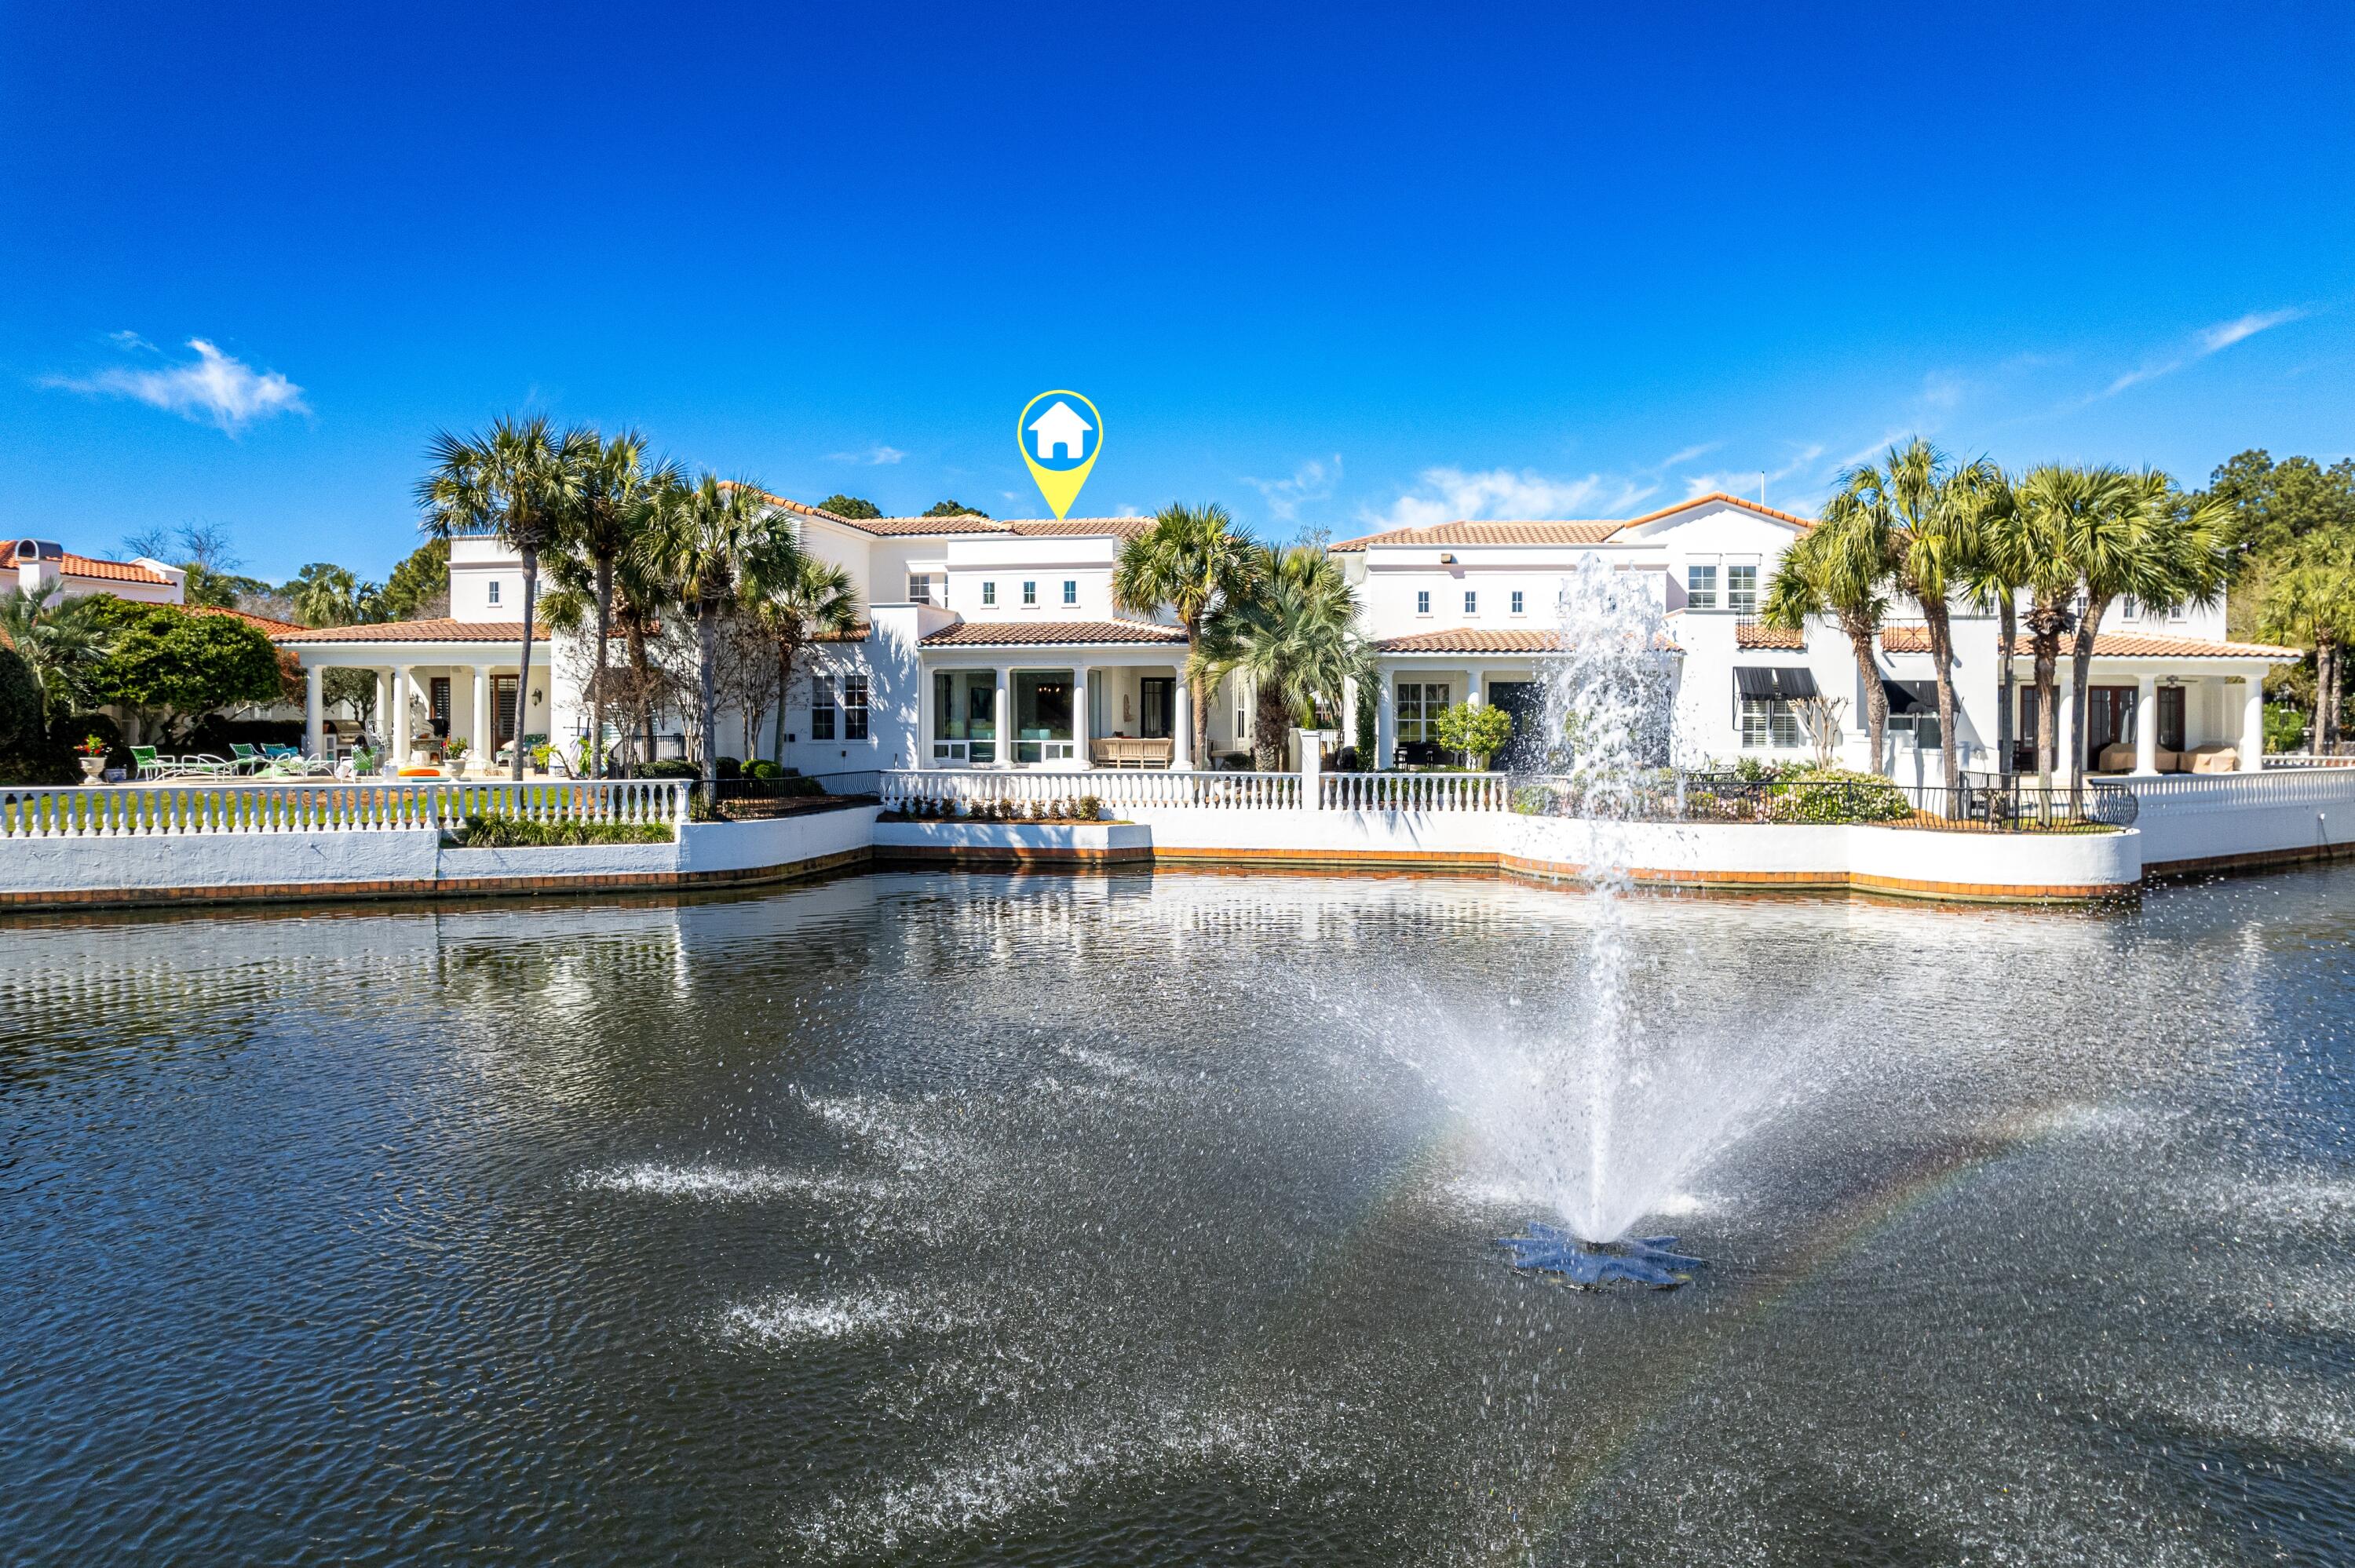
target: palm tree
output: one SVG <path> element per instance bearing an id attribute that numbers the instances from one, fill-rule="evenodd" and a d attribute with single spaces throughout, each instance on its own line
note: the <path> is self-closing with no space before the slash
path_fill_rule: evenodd
<path id="1" fill-rule="evenodd" d="M 771 586 L 789 577 L 803 552 L 770 497 L 758 485 L 746 482 L 725 483 L 708 472 L 695 485 L 674 484 L 656 495 L 643 551 L 650 566 L 675 588 L 677 601 L 693 609 L 697 617 L 698 668 L 698 735 L 707 778 L 711 777 L 713 738 L 717 722 L 717 667 L 721 615 L 764 596 Z"/>
<path id="2" fill-rule="evenodd" d="M 2338 735 L 2338 700 L 2346 645 L 2355 639 L 2355 553 L 2348 541 L 2323 536 L 2309 539 L 2286 567 L 2268 579 L 2261 604 L 2259 635 L 2311 647 L 2317 662 L 2311 747 L 2317 756 L 2324 755 Z"/>
<path id="3" fill-rule="evenodd" d="M 1811 616 L 1828 615 L 1850 641 L 1863 694 L 1871 769 L 1881 769 L 1889 706 L 1875 656 L 1879 631 L 1889 605 L 1889 545 L 1884 533 L 1851 491 L 1837 491 L 1816 525 L 1785 552 L 1764 597 L 1761 617 L 1769 626 L 1801 631 Z"/>
<path id="4" fill-rule="evenodd" d="M 1370 650 L 1356 630 L 1359 603 L 1337 565 L 1324 550 L 1303 545 L 1280 551 L 1254 545 L 1250 588 L 1223 602 L 1204 624 L 1199 650 L 1188 658 L 1188 676 L 1209 687 L 1238 672 L 1252 681 L 1256 693 L 1253 731 L 1254 766 L 1263 772 L 1281 769 L 1284 734 L 1295 721 L 1312 725 L 1317 706 L 1337 706 L 1346 682 L 1368 672 L 1373 664 Z"/>
<path id="5" fill-rule="evenodd" d="M 583 612 L 573 620 L 593 621 L 593 668 L 588 689 L 592 775 L 602 777 L 605 770 L 603 732 L 617 568 L 646 532 L 656 497 L 683 478 L 676 463 L 665 463 L 650 469 L 645 463 L 645 438 L 628 430 L 606 441 L 591 428 L 568 430 L 559 444 L 559 460 L 570 475 L 561 492 L 565 503 L 549 570 L 558 585 L 581 594 Z"/>
<path id="6" fill-rule="evenodd" d="M 2049 791 L 2058 758 L 2057 673 L 2062 639 L 2082 617 L 2072 612 L 2089 565 L 2107 581 L 2115 568 L 2105 557 L 2122 553 L 2143 497 L 2135 478 L 2114 467 L 2046 464 L 2031 469 L 2013 489 L 2019 514 L 2020 562 L 2030 599 L 2026 622 L 2032 660 L 2032 683 L 2038 697 L 2037 757 L 2041 786 Z M 2078 686 L 2071 705 L 2075 735 L 2082 738 L 2083 669 L 2072 658 Z M 2092 643 L 2084 643 L 2088 662 Z"/>
<path id="7" fill-rule="evenodd" d="M 1960 788 L 1961 758 L 1956 744 L 1951 596 L 1967 584 L 1984 522 L 2009 499 L 2000 471 L 1983 459 L 1956 468 L 1932 444 L 1917 436 L 1902 447 L 1891 447 L 1881 466 L 1859 465 L 1840 476 L 1838 502 L 1826 512 L 1828 521 L 1857 531 L 1856 547 L 1882 554 L 1893 588 L 1916 603 L 1923 615 L 1935 676 L 1945 786 L 1951 795 Z"/>
<path id="8" fill-rule="evenodd" d="M 2129 596 L 2160 613 L 2190 604 L 2212 604 L 2223 590 L 2229 567 L 2232 513 L 2230 503 L 2208 498 L 2188 503 L 2164 471 L 2147 470 L 2137 475 L 2117 474 L 2088 497 L 2091 503 L 2064 513 L 2055 543 L 2076 577 L 2081 604 L 2072 651 L 2072 754 L 2069 773 L 2073 793 L 2081 787 L 2087 758 L 2085 742 L 2090 669 L 2100 623 L 2117 599 Z"/>
<path id="9" fill-rule="evenodd" d="M 360 580 L 352 571 L 328 563 L 314 563 L 306 566 L 286 588 L 296 616 L 305 626 L 316 628 L 351 625 L 375 621 L 383 616 L 383 594 L 379 585 Z"/>
<path id="10" fill-rule="evenodd" d="M 783 759 L 783 724 L 793 681 L 802 653 L 813 641 L 844 639 L 858 632 L 861 609 L 853 580 L 844 567 L 799 551 L 751 605 L 751 611 L 776 645 L 778 704 L 773 739 L 773 760 L 782 767 Z"/>
<path id="11" fill-rule="evenodd" d="M 521 694 L 528 692 L 541 555 L 559 541 L 563 519 L 571 508 L 578 475 L 562 461 L 559 443 L 543 416 L 520 420 L 502 416 L 485 433 L 470 439 L 439 431 L 429 447 L 433 469 L 416 485 L 417 497 L 426 514 L 422 528 L 432 537 L 446 539 L 464 534 L 487 533 L 521 559 L 524 598 L 518 663 L 518 727 L 514 752 L 512 779 L 521 781 L 526 751 L 520 731 Z"/>
<path id="12" fill-rule="evenodd" d="M 1192 757 L 1199 767 L 1208 751 L 1209 717 L 1203 675 L 1197 670 L 1204 621 L 1222 602 L 1249 589 L 1257 560 L 1249 536 L 1235 528 L 1231 515 L 1222 505 L 1213 503 L 1199 507 L 1174 504 L 1158 513 L 1153 528 L 1124 544 L 1114 567 L 1112 587 L 1115 605 L 1128 613 L 1152 615 L 1166 606 L 1174 611 L 1185 630 L 1188 649 L 1187 672 L 1192 708 Z"/>
<path id="13" fill-rule="evenodd" d="M 91 706 L 91 679 L 112 645 L 113 631 L 108 620 L 105 596 L 56 597 L 57 588 L 29 589 L 19 586 L 0 599 L 0 645 L 12 645 L 27 664 L 46 713 L 54 715 Z"/>

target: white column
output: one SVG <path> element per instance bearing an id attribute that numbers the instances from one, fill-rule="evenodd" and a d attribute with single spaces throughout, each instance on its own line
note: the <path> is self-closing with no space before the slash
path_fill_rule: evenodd
<path id="1" fill-rule="evenodd" d="M 1341 696 L 1340 729 L 1342 746 L 1353 748 L 1359 747 L 1359 692 L 1356 676 L 1347 676 L 1344 681 Z"/>
<path id="2" fill-rule="evenodd" d="M 389 735 L 395 691 L 395 678 L 393 670 L 387 668 L 375 671 L 376 703 L 374 725 L 379 742 Z"/>
<path id="3" fill-rule="evenodd" d="M 477 664 L 474 667 L 473 703 L 469 752 L 478 766 L 486 768 L 492 764 L 495 747 L 490 703 L 490 666 Z"/>
<path id="4" fill-rule="evenodd" d="M 397 768 L 408 765 L 411 740 L 410 730 L 410 699 L 412 666 L 396 666 L 393 672 L 393 713 L 390 731 L 393 758 Z"/>
<path id="5" fill-rule="evenodd" d="M 1290 734 L 1297 748 L 1302 808 L 1310 810 L 1321 810 L 1321 778 L 1322 767 L 1321 747 L 1315 737 L 1318 732 L 1295 727 Z"/>
<path id="6" fill-rule="evenodd" d="M 1378 671 L 1377 677 L 1376 732 L 1374 769 L 1388 770 L 1392 768 L 1396 744 L 1395 689 L 1388 671 Z"/>
<path id="7" fill-rule="evenodd" d="M 1074 667 L 1072 692 L 1072 730 L 1074 764 L 1083 768 L 1092 766 L 1090 748 L 1090 726 L 1088 672 L 1084 666 Z"/>
<path id="8" fill-rule="evenodd" d="M 2240 771 L 2256 772 L 2262 770 L 2264 748 L 2264 705 L 2263 677 L 2261 673 L 2253 673 L 2245 679 L 2242 734 L 2238 750 L 2237 765 Z"/>
<path id="9" fill-rule="evenodd" d="M 2158 723 L 2157 676 L 2150 674 L 2137 676 L 2137 703 L 2135 714 L 2136 753 L 2135 774 L 2140 778 L 2157 775 L 2156 757 Z"/>
<path id="10" fill-rule="evenodd" d="M 1484 704 L 1482 673 L 1477 667 L 1470 667 L 1465 671 L 1465 703 L 1471 706 L 1478 706 Z"/>
<path id="11" fill-rule="evenodd" d="M 308 757 L 320 757 L 325 751 L 324 721 L 324 666 L 313 664 L 305 669 L 306 683 L 305 713 L 306 732 L 305 751 Z"/>
<path id="12" fill-rule="evenodd" d="M 996 761 L 999 766 L 1012 766 L 1016 755 L 1010 675 L 1010 668 L 1001 665 L 996 671 L 996 700 L 997 741 L 996 746 Z"/>
<path id="13" fill-rule="evenodd" d="M 1190 684 L 1181 665 L 1174 688 L 1173 713 L 1173 752 L 1171 767 L 1175 769 L 1190 769 L 1196 766 L 1191 752 L 1193 727 Z"/>

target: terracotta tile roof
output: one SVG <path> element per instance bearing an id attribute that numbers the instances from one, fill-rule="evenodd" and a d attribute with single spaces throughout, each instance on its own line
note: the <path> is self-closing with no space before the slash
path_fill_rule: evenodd
<path id="1" fill-rule="evenodd" d="M 278 642 L 291 644 L 427 642 L 516 642 L 521 622 L 464 621 L 443 618 L 438 619 L 297 630 L 273 638 Z M 534 641 L 548 641 L 548 627 L 535 628 Z"/>
<path id="2" fill-rule="evenodd" d="M 983 534 L 1005 534 L 1021 536 L 1135 536 L 1153 526 L 1152 518 L 1132 517 L 1045 519 L 994 519 L 970 514 L 940 516 L 849 518 L 762 491 L 762 498 L 782 510 L 882 537 L 940 536 Z"/>
<path id="3" fill-rule="evenodd" d="M 1445 652 L 1452 653 L 1531 653 L 1554 652 L 1561 646 L 1559 633 L 1551 629 L 1458 628 L 1381 640 L 1377 645 L 1380 652 L 1389 653 Z M 1662 652 L 1682 652 L 1664 632 L 1657 639 L 1655 646 Z"/>
<path id="4" fill-rule="evenodd" d="M 1388 546 L 1537 546 L 1600 544 L 1624 530 L 1637 527 L 1704 504 L 1725 503 L 1803 528 L 1812 528 L 1813 520 L 1723 493 L 1710 493 L 1627 520 L 1577 520 L 1458 521 L 1421 528 L 1401 529 L 1337 542 L 1328 547 L 1335 552 L 1359 552 L 1374 544 Z"/>
<path id="5" fill-rule="evenodd" d="M 1804 651 L 1806 646 L 1804 630 L 1781 629 L 1754 621 L 1740 621 L 1736 628 L 1736 644 L 1738 649 Z"/>
<path id="6" fill-rule="evenodd" d="M 1040 620 L 1018 622 L 959 622 L 922 638 L 923 647 L 1045 646 L 1110 644 L 1184 645 L 1186 633 L 1180 628 L 1130 621 L 1071 621 Z"/>
<path id="7" fill-rule="evenodd" d="M 1152 528 L 1152 518 L 1132 517 L 997 520 L 966 515 L 953 517 L 880 518 L 852 520 L 847 525 L 879 536 L 910 537 L 995 535 L 1074 537 L 1104 536 L 1133 537 Z"/>
<path id="8" fill-rule="evenodd" d="M 2203 657 L 2292 661 L 2305 657 L 2300 650 L 2272 645 L 2212 641 L 2192 637 L 2103 631 L 2096 634 L 2093 656 L 2099 658 L 2155 658 Z M 1927 629 L 1915 624 L 1882 628 L 1880 642 L 1883 652 L 1894 653 L 1929 652 Z M 2031 656 L 2033 641 L 2023 634 L 2015 641 L 2015 657 Z M 2073 634 L 2062 637 L 2062 656 L 2066 661 L 2073 649 Z"/>
<path id="9" fill-rule="evenodd" d="M 1360 552 L 1370 545 L 1395 546 L 1525 546 L 1599 544 L 1607 540 L 1625 524 L 1611 520 L 1553 521 L 1529 520 L 1455 521 L 1428 527 L 1401 529 L 1338 542 L 1328 547 L 1335 552 Z"/>
<path id="10" fill-rule="evenodd" d="M 871 623 L 860 622 L 847 633 L 820 632 L 812 638 L 813 641 L 821 643 L 862 642 L 868 640 L 871 633 Z"/>
<path id="11" fill-rule="evenodd" d="M 98 580 L 133 582 L 155 585 L 168 585 L 171 579 L 149 568 L 131 563 L 111 561 L 84 556 L 68 552 L 59 558 L 59 569 L 62 575 Z"/>
<path id="12" fill-rule="evenodd" d="M 310 630 L 298 623 L 273 619 L 230 608 L 190 605 L 178 607 L 191 614 L 226 616 L 240 620 L 261 630 L 274 639 L 285 634 Z"/>

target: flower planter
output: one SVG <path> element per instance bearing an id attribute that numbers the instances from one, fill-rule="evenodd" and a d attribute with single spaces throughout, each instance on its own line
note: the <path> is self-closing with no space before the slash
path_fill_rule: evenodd
<path id="1" fill-rule="evenodd" d="M 85 784 L 94 784 L 100 781 L 106 769 L 106 758 L 103 753 L 97 755 L 80 755 L 78 759 Z"/>

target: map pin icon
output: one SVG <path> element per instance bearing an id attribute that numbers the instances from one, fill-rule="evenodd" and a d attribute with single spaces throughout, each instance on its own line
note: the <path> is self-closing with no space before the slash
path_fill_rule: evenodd
<path id="1" fill-rule="evenodd" d="M 1039 394 L 1025 406 L 1018 420 L 1018 444 L 1036 483 L 1058 519 L 1065 517 L 1087 479 L 1102 447 L 1102 418 L 1090 399 L 1071 390 L 1055 390 Z"/>

